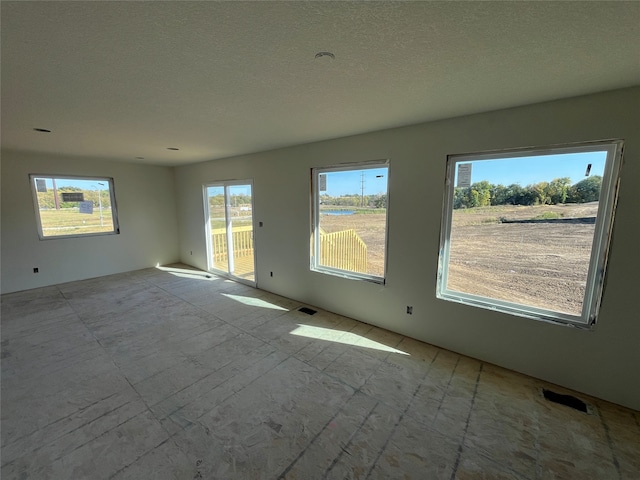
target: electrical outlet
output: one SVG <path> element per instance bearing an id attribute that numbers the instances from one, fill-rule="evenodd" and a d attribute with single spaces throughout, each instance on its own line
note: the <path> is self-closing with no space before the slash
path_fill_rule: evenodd
<path id="1" fill-rule="evenodd" d="M 413 311 L 413 306 L 409 306 L 408 304 L 406 311 L 407 314 L 412 315 Z"/>
<path id="2" fill-rule="evenodd" d="M 33 273 L 39 273 L 39 269 L 38 267 L 34 267 L 33 269 Z"/>

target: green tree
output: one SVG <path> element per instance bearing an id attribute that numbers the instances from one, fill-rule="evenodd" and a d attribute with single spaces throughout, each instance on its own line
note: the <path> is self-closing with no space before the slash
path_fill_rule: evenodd
<path id="1" fill-rule="evenodd" d="M 455 187 L 454 191 L 453 200 L 453 209 L 468 208 L 469 206 L 467 202 L 467 188 L 459 187 Z"/>
<path id="2" fill-rule="evenodd" d="M 91 201 L 96 209 L 101 204 L 103 208 L 110 208 L 111 205 L 110 200 L 111 202 L 110 196 L 107 190 L 84 190 L 84 197 L 85 201 Z"/>
<path id="3" fill-rule="evenodd" d="M 217 206 L 224 206 L 224 195 L 220 194 L 219 195 L 209 196 L 209 201 L 210 207 Z"/>
<path id="4" fill-rule="evenodd" d="M 491 192 L 491 205 L 504 205 L 509 203 L 509 188 L 501 184 L 496 185 L 491 185 L 490 194 Z"/>
<path id="5" fill-rule="evenodd" d="M 381 194 L 374 197 L 372 206 L 376 208 L 386 208 L 387 206 L 387 195 L 385 194 Z"/>
<path id="6" fill-rule="evenodd" d="M 453 194 L 453 209 L 480 207 L 490 205 L 528 205 L 562 204 L 568 202 L 584 202 L 597 201 L 599 197 L 602 178 L 595 175 L 571 186 L 569 177 L 556 178 L 549 182 L 544 181 L 522 187 L 516 183 L 505 186 L 501 184 L 495 185 L 485 180 L 473 184 L 469 187 L 455 187 Z"/>
<path id="7" fill-rule="evenodd" d="M 506 200 L 504 204 L 519 205 L 523 205 L 524 188 L 517 184 L 510 184 L 507 188 L 506 196 Z"/>
<path id="8" fill-rule="evenodd" d="M 454 190 L 453 207 L 454 209 L 463 208 L 472 208 L 476 207 L 487 206 L 491 204 L 491 193 L 492 185 L 487 181 L 483 181 L 472 184 L 470 187 L 456 187 Z"/>
<path id="9" fill-rule="evenodd" d="M 578 182 L 572 186 L 568 194 L 568 201 L 574 203 L 583 203 L 597 201 L 599 200 L 602 181 L 602 176 L 595 175 Z"/>
<path id="10" fill-rule="evenodd" d="M 484 180 L 483 181 L 472 184 L 470 188 L 470 196 L 471 206 L 475 207 L 479 207 L 486 206 L 490 205 L 491 199 L 491 193 L 492 185 L 488 181 Z"/>
<path id="11" fill-rule="evenodd" d="M 560 178 L 556 178 L 549 183 L 548 190 L 549 195 L 551 204 L 563 204 L 566 202 L 570 187 L 571 182 L 569 177 L 564 177 Z"/>
<path id="12" fill-rule="evenodd" d="M 540 182 L 530 186 L 532 192 L 534 197 L 534 204 L 539 205 L 543 205 L 551 203 L 551 199 L 549 193 L 549 182 Z"/>

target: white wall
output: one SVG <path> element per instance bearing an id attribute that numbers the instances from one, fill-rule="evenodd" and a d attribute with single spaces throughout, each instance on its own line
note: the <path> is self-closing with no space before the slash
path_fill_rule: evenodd
<path id="1" fill-rule="evenodd" d="M 176 261 L 178 257 L 178 245 L 173 168 L 130 164 L 92 159 L 62 157 L 23 152 L 3 151 L 1 163 L 1 286 L 4 293 L 138 269 Z M 76 238 L 39 240 L 37 229 L 34 204 L 29 178 L 30 173 L 113 177 L 121 233 L 117 235 L 95 236 Z M 33 274 L 33 267 L 39 267 L 39 274 Z"/>
<path id="2" fill-rule="evenodd" d="M 640 87 L 407 127 L 177 168 L 176 173 L 181 261 L 206 269 L 205 240 L 202 186 L 206 181 L 253 178 L 257 220 L 265 223 L 256 231 L 258 287 L 435 344 L 452 350 L 625 405 L 640 410 L 640 317 L 638 299 L 640 292 L 640 256 L 637 245 L 640 234 L 640 203 L 637 192 L 640 181 Z M 621 138 L 625 139 L 625 160 L 608 271 L 607 285 L 598 325 L 594 331 L 582 331 L 443 301 L 434 297 L 446 154 L 604 139 Z M 323 275 L 309 271 L 309 183 L 311 167 L 384 158 L 390 158 L 390 193 L 387 286 Z M 405 312 L 406 305 L 414 305 L 414 315 L 408 316 Z"/>

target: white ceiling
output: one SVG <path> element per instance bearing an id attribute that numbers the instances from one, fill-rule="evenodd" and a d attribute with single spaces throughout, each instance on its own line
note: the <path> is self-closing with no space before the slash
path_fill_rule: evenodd
<path id="1" fill-rule="evenodd" d="M 170 165 L 178 165 L 456 116 L 640 84 L 640 2 L 180 2 L 21 2 L 1 1 L 2 147 L 7 148 Z M 335 59 L 314 57 L 320 50 L 333 52 Z M 48 128 L 52 133 L 36 133 L 32 128 Z"/>

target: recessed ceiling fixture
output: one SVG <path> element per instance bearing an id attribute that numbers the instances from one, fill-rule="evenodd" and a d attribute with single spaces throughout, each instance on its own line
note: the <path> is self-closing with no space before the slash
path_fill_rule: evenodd
<path id="1" fill-rule="evenodd" d="M 178 151 L 179 149 L 180 148 L 172 147 L 167 147 L 167 150 Z"/>
<path id="2" fill-rule="evenodd" d="M 325 51 L 321 51 L 323 52 L 319 52 L 315 55 L 315 59 L 324 58 L 322 57 L 327 57 L 333 60 L 335 59 L 335 55 L 333 53 Z"/>
<path id="3" fill-rule="evenodd" d="M 46 133 L 51 133 L 51 130 L 42 128 L 33 128 L 34 131 Z"/>

